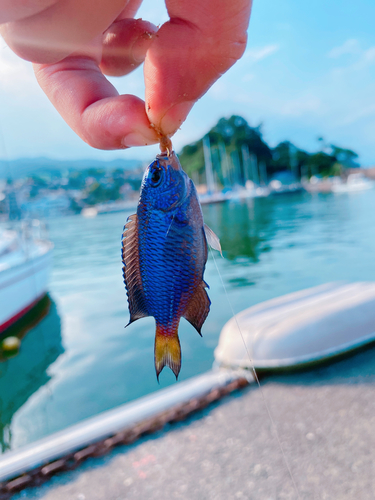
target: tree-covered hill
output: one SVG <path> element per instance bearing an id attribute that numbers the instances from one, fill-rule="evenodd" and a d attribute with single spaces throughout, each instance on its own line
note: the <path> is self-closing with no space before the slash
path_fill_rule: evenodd
<path id="1" fill-rule="evenodd" d="M 311 153 L 301 150 L 289 141 L 285 141 L 272 148 L 266 143 L 262 136 L 261 124 L 252 128 L 243 117 L 233 115 L 229 119 L 221 118 L 215 126 L 201 139 L 194 143 L 185 146 L 180 153 L 180 161 L 186 172 L 197 182 L 205 182 L 205 163 L 203 142 L 210 146 L 213 169 L 216 182 L 226 187 L 235 183 L 243 183 L 249 179 L 259 183 L 266 182 L 275 174 L 286 171 L 291 171 L 296 177 L 317 175 L 326 176 L 342 174 L 346 169 L 360 166 L 355 161 L 358 156 L 354 151 L 333 145 L 327 145 L 322 138 L 318 138 L 319 148 L 317 152 Z"/>

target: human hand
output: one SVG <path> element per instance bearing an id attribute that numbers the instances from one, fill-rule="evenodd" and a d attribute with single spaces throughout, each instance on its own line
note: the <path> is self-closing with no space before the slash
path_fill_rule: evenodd
<path id="1" fill-rule="evenodd" d="M 68 125 L 88 144 L 98 149 L 117 149 L 158 143 L 163 136 L 172 136 L 184 121 L 195 102 L 209 89 L 211 85 L 241 57 L 246 45 L 251 0 L 165 0 L 170 20 L 158 29 L 150 23 L 134 17 L 142 0 L 28 0 L 0 0 L 0 32 L 11 49 L 21 57 L 34 63 L 34 70 L 40 86 Z M 125 75 L 143 63 L 146 91 L 145 102 L 133 95 L 120 95 L 104 75 L 117 76 Z"/>

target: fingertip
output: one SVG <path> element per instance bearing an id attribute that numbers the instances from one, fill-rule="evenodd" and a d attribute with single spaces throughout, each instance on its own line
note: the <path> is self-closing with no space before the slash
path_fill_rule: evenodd
<path id="1" fill-rule="evenodd" d="M 181 126 L 186 119 L 190 111 L 194 105 L 196 101 L 188 101 L 184 102 L 181 102 L 174 105 L 167 111 L 160 121 L 160 122 L 155 124 L 156 128 L 164 135 L 169 136 L 173 135 Z M 151 116 L 148 114 L 149 119 L 151 123 L 154 123 Z"/>
<path id="2" fill-rule="evenodd" d="M 121 143 L 124 148 L 138 147 L 143 146 L 147 146 L 153 144 L 154 144 L 159 141 L 153 139 L 155 138 L 145 137 L 145 135 L 140 132 L 136 131 L 135 131 L 128 134 L 122 139 Z"/>
<path id="3" fill-rule="evenodd" d="M 144 146 L 158 143 L 158 137 L 155 131 L 151 126 L 145 112 L 144 101 L 134 96 L 128 95 L 122 95 L 101 100 L 91 105 L 84 111 L 78 132 L 85 141 L 91 146 L 98 149 L 121 149 L 133 147 Z"/>
<path id="4" fill-rule="evenodd" d="M 147 51 L 156 35 L 157 27 L 151 24 L 152 23 L 147 23 L 147 29 L 142 30 L 140 34 L 135 40 L 132 46 L 131 53 L 133 60 L 137 63 L 141 63 L 144 61 Z"/>
<path id="5" fill-rule="evenodd" d="M 151 23 L 140 19 L 124 19 L 116 22 L 105 32 L 103 43 L 102 59 L 100 65 L 101 71 L 108 76 L 122 76 L 128 74 L 142 64 L 149 48 L 157 31 L 157 27 Z"/>

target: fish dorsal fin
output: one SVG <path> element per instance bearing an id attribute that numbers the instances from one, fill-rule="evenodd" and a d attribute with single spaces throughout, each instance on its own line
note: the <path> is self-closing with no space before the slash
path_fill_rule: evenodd
<path id="1" fill-rule="evenodd" d="M 212 248 L 220 252 L 221 256 L 223 256 L 219 238 L 218 237 L 210 227 L 206 224 L 204 224 L 204 230 L 206 238 L 208 243 L 211 247 Z"/>
<path id="2" fill-rule="evenodd" d="M 209 312 L 211 303 L 209 298 L 205 289 L 206 283 L 202 281 L 191 298 L 184 312 L 183 317 L 192 324 L 199 334 L 201 335 L 201 330 L 202 326 L 206 319 Z"/>
<path id="3" fill-rule="evenodd" d="M 137 215 L 135 214 L 128 217 L 122 237 L 122 248 L 123 274 L 125 284 L 127 292 L 130 316 L 129 324 L 143 317 L 149 316 L 147 309 L 145 297 L 142 284 L 139 261 L 138 238 L 138 224 Z"/>

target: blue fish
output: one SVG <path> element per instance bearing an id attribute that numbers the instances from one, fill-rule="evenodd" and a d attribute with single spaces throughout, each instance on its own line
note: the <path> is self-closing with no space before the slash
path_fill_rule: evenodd
<path id="1" fill-rule="evenodd" d="M 158 155 L 146 170 L 142 183 L 141 192 L 136 214 L 129 217 L 124 228 L 122 244 L 123 275 L 127 292 L 130 317 L 129 324 L 143 317 L 152 316 L 156 319 L 156 329 L 154 355 L 157 379 L 164 366 L 170 366 L 177 379 L 181 366 L 181 350 L 178 334 L 179 318 L 183 317 L 193 325 L 200 335 L 202 326 L 210 310 L 210 300 L 206 291 L 207 285 L 203 278 L 207 256 L 207 240 L 212 247 L 221 251 L 218 237 L 203 223 L 203 216 L 195 187 L 192 181 L 183 170 L 176 155 L 173 151 L 170 155 L 164 154 Z"/>

